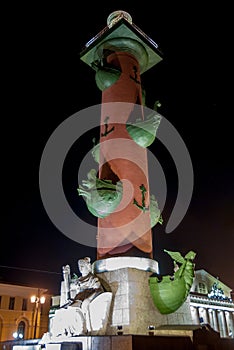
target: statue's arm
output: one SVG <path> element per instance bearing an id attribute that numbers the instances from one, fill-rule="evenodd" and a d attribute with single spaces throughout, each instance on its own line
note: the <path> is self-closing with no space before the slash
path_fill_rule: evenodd
<path id="1" fill-rule="evenodd" d="M 97 278 L 99 277 L 93 276 L 90 280 L 90 287 L 88 288 L 92 288 L 97 289 L 101 287 L 101 284 L 99 279 Z"/>
<path id="2" fill-rule="evenodd" d="M 71 280 L 70 271 L 70 266 L 68 265 L 66 265 L 62 267 L 63 276 L 64 280 L 64 283 L 66 295 L 66 299 L 69 300 L 70 298 L 70 284 Z"/>

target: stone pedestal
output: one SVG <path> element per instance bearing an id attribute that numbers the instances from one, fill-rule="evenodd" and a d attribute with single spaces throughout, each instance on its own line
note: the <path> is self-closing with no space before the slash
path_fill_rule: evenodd
<path id="1" fill-rule="evenodd" d="M 166 323 L 166 324 L 171 325 L 190 325 L 194 324 L 193 320 L 192 320 L 190 304 L 189 295 L 187 299 L 179 309 L 173 313 L 166 315 L 167 322 Z"/>
<path id="2" fill-rule="evenodd" d="M 156 308 L 152 299 L 149 287 L 149 278 L 153 273 L 158 272 L 158 266 L 156 261 L 147 258 L 127 257 L 117 257 L 96 261 L 94 264 L 94 271 L 98 276 L 106 287 L 113 293 L 112 303 L 107 327 L 106 334 L 111 335 L 117 334 L 117 326 L 122 326 L 123 334 L 148 334 L 149 330 L 148 327 L 152 325 L 156 328 L 161 325 L 172 324 L 192 324 L 189 301 L 187 302 L 175 313 L 168 315 L 162 315 Z"/>

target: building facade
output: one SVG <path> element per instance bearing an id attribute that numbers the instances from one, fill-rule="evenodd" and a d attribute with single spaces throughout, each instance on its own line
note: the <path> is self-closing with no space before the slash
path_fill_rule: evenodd
<path id="1" fill-rule="evenodd" d="M 25 286 L 1 283 L 0 284 L 0 341 L 4 341 L 18 339 L 27 339 L 40 338 L 48 329 L 48 317 L 51 301 L 51 296 L 47 293 L 47 289 L 40 288 L 36 288 Z"/>
<path id="2" fill-rule="evenodd" d="M 195 278 L 190 293 L 190 304 L 192 319 L 194 324 L 208 324 L 216 331 L 220 333 L 220 337 L 227 338 L 234 338 L 234 303 L 231 297 L 231 292 L 232 290 L 218 279 L 211 275 L 205 270 L 202 269 L 195 271 Z"/>

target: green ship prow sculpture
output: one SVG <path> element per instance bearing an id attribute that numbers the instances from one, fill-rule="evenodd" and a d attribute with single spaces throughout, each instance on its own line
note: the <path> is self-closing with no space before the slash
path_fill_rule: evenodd
<path id="1" fill-rule="evenodd" d="M 157 277 L 150 277 L 149 282 L 150 290 L 153 301 L 156 307 L 160 312 L 162 314 L 169 314 L 175 312 L 179 307 L 183 305 L 188 295 L 192 285 L 194 277 L 194 269 L 195 265 L 193 261 L 196 255 L 193 251 L 188 252 L 184 257 L 178 252 L 174 252 L 163 250 L 168 253 L 174 261 L 175 269 L 176 270 L 173 276 L 166 275 L 161 278 Z"/>
<path id="2" fill-rule="evenodd" d="M 111 214 L 116 208 L 119 204 L 122 198 L 122 183 L 123 182 L 119 181 L 114 185 L 111 180 L 99 179 L 96 175 L 96 169 L 91 169 L 87 176 L 87 180 L 82 180 L 82 185 L 84 186 L 79 186 L 78 190 L 78 194 L 82 196 L 85 199 L 87 207 L 92 214 L 97 217 L 103 218 Z"/>

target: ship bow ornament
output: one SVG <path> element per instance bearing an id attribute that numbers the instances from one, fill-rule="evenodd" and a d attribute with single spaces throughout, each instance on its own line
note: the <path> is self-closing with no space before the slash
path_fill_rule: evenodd
<path id="1" fill-rule="evenodd" d="M 161 278 L 157 277 L 150 277 L 149 282 L 150 290 L 153 301 L 156 307 L 160 312 L 162 314 L 169 314 L 175 312 L 179 307 L 183 305 L 190 291 L 193 282 L 194 276 L 194 271 L 195 265 L 193 261 L 196 255 L 193 251 L 188 252 L 184 257 L 178 252 L 174 252 L 163 250 L 168 253 L 174 261 L 175 271 L 173 276 L 166 275 Z"/>

